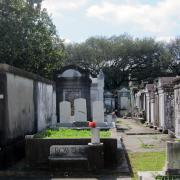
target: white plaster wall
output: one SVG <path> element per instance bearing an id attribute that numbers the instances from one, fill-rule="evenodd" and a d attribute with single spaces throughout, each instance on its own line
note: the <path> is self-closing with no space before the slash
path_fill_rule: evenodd
<path id="1" fill-rule="evenodd" d="M 155 107 L 154 100 L 152 103 L 152 100 L 150 104 L 151 106 L 151 123 L 155 124 L 154 123 L 155 115 Z"/>
<path id="2" fill-rule="evenodd" d="M 174 92 L 175 94 L 174 93 L 175 97 L 175 133 L 178 138 L 180 138 L 180 87 L 178 88 L 176 88 Z"/>
<path id="3" fill-rule="evenodd" d="M 7 127 L 9 127 L 7 135 L 8 138 L 11 139 L 15 138 L 19 136 L 22 136 L 33 131 L 34 127 L 34 112 L 33 91 L 33 80 L 32 80 L 18 76 L 12 75 L 14 74 L 7 73 L 7 84 L 8 104 L 8 122 Z"/>
<path id="4" fill-rule="evenodd" d="M 155 123 L 154 121 L 155 125 L 155 126 L 159 126 L 159 96 L 156 92 L 155 97 Z"/>
<path id="5" fill-rule="evenodd" d="M 150 105 L 149 107 L 150 103 L 150 100 L 148 92 L 146 95 L 146 116 L 147 122 L 150 122 Z"/>
<path id="6" fill-rule="evenodd" d="M 55 115 L 56 105 L 55 96 L 54 92 L 53 87 L 54 86 L 50 85 L 40 82 L 38 82 L 37 92 L 37 106 L 38 124 L 38 131 L 40 131 L 53 124 L 51 123 L 54 122 L 55 124 L 55 119 L 53 119 Z"/>
<path id="7" fill-rule="evenodd" d="M 164 114 L 164 94 L 160 93 L 162 94 L 159 94 L 159 115 L 160 127 L 162 127 L 163 129 L 164 125 L 164 117 L 165 119 Z"/>
<path id="8" fill-rule="evenodd" d="M 91 110 L 93 107 L 93 102 L 98 101 L 99 97 L 99 92 L 97 88 L 98 87 L 91 87 L 90 96 L 91 94 Z"/>
<path id="9" fill-rule="evenodd" d="M 147 109 L 146 108 L 146 97 L 144 93 L 143 95 L 143 110 Z"/>
<path id="10" fill-rule="evenodd" d="M 90 93 L 91 99 L 91 110 L 93 107 L 93 103 L 96 101 L 100 101 L 104 102 L 104 79 L 94 78 L 92 78 L 93 83 L 91 87 Z"/>
<path id="11" fill-rule="evenodd" d="M 56 89 L 54 89 L 53 92 L 53 98 L 52 111 L 53 115 L 52 120 L 52 125 L 56 125 L 57 124 L 57 120 L 56 109 Z"/>

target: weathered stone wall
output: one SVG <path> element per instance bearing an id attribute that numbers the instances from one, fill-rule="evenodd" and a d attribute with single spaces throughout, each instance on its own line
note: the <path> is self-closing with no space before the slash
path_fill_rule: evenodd
<path id="1" fill-rule="evenodd" d="M 24 136 L 28 134 L 32 134 L 43 129 L 52 124 L 56 123 L 55 118 L 56 104 L 55 91 L 55 87 L 53 82 L 47 80 L 35 75 L 10 66 L 2 64 L 0 64 L 0 84 L 1 82 L 0 91 L 0 144 L 1 148 L 18 141 L 24 139 Z"/>
<path id="2" fill-rule="evenodd" d="M 164 106 L 164 97 L 165 97 L 164 93 L 162 89 L 160 89 L 159 91 L 158 89 L 159 97 L 159 125 L 162 129 L 164 126 L 165 116 L 165 112 L 164 109 L 165 111 Z"/>
<path id="3" fill-rule="evenodd" d="M 26 161 L 28 165 L 35 167 L 47 167 L 49 166 L 49 162 L 48 158 L 50 154 L 50 147 L 53 145 L 87 145 L 91 140 L 87 138 L 75 139 L 45 139 L 37 138 L 39 139 L 33 138 L 28 138 L 27 136 L 26 141 Z M 105 166 L 107 166 L 111 167 L 117 163 L 117 139 L 115 138 L 102 138 L 101 141 L 103 143 L 104 149 L 104 158 Z"/>
<path id="4" fill-rule="evenodd" d="M 151 122 L 153 126 L 155 122 L 155 99 L 154 95 L 151 95 L 150 102 L 150 104 L 151 108 L 150 106 L 151 112 L 150 116 L 151 114 Z"/>
<path id="5" fill-rule="evenodd" d="M 180 173 L 180 150 L 179 152 L 180 146 L 180 142 L 167 142 L 167 151 L 166 166 L 166 173 L 172 175 L 179 175 Z"/>
<path id="6" fill-rule="evenodd" d="M 56 110 L 56 94 L 55 90 L 52 85 L 45 84 L 41 82 L 38 82 L 36 87 L 37 101 L 37 120 L 38 118 L 37 125 L 37 130 L 40 131 L 47 127 L 48 126 L 52 125 L 56 123 L 56 116 L 55 118 Z"/>
<path id="7" fill-rule="evenodd" d="M 177 84 L 175 87 L 174 94 L 175 98 L 174 96 L 175 102 L 175 133 L 177 137 L 180 137 L 180 85 Z"/>
<path id="8" fill-rule="evenodd" d="M 33 80 L 18 76 L 10 73 L 6 73 L 7 83 L 7 111 L 8 115 L 7 115 L 5 128 L 7 128 L 7 131 L 6 138 L 11 139 L 23 136 L 27 133 L 32 133 L 34 129 L 35 125 L 34 116 L 35 109 L 34 111 L 34 97 L 33 99 L 34 93 L 34 87 Z"/>
<path id="9" fill-rule="evenodd" d="M 174 94 L 172 86 L 170 88 L 170 86 L 168 87 L 163 87 L 158 90 L 159 96 L 159 119 L 160 123 L 159 125 L 163 130 L 167 130 L 168 129 L 172 131 L 174 131 L 175 126 L 174 119 Z"/>
<path id="10" fill-rule="evenodd" d="M 159 120 L 159 97 L 158 92 L 155 92 L 155 116 L 154 125 L 158 127 L 159 127 L 159 123 L 160 125 Z"/>
<path id="11" fill-rule="evenodd" d="M 6 126 L 7 110 L 7 81 L 6 76 L 5 74 L 0 72 L 0 145 L 2 145 L 6 139 L 7 130 L 4 127 Z"/>
<path id="12" fill-rule="evenodd" d="M 174 132 L 175 128 L 175 124 L 174 111 L 174 92 L 171 90 L 168 91 L 168 89 L 165 93 L 165 102 L 164 106 L 165 110 L 165 117 L 164 128 L 167 129 L 168 129 Z"/>
<path id="13" fill-rule="evenodd" d="M 150 103 L 150 98 L 149 93 L 146 93 L 146 121 L 150 123 L 151 122 L 151 118 L 150 111 L 151 113 L 150 108 L 151 108 Z"/>

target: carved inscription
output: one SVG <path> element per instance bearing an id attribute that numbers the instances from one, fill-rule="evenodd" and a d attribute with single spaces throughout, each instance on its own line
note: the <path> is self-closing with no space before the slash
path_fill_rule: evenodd
<path id="1" fill-rule="evenodd" d="M 86 145 L 54 145 L 50 147 L 50 156 L 53 157 L 65 157 L 63 158 L 68 157 L 66 158 L 71 157 L 86 157 L 87 155 L 87 150 L 88 146 Z"/>

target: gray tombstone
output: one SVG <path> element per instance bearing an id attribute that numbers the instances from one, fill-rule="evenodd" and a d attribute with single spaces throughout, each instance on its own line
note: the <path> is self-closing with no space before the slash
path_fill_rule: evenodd
<path id="1" fill-rule="evenodd" d="M 74 106 L 75 112 L 74 117 L 74 121 L 78 122 L 82 122 L 87 121 L 87 112 L 86 99 L 80 98 L 76 99 L 74 101 Z"/>
<path id="2" fill-rule="evenodd" d="M 97 122 L 98 123 L 104 123 L 104 106 L 103 101 L 95 101 L 93 104 L 93 121 Z"/>
<path id="3" fill-rule="evenodd" d="M 62 101 L 59 106 L 60 106 L 60 123 L 72 123 L 71 120 L 71 106 L 70 102 L 66 101 Z"/>
<path id="4" fill-rule="evenodd" d="M 180 142 L 167 142 L 167 151 L 166 166 L 166 172 L 169 174 L 173 174 L 175 175 L 180 174 Z"/>

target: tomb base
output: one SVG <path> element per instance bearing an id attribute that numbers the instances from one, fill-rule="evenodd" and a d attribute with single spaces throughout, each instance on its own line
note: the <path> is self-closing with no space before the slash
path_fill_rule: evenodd
<path id="1" fill-rule="evenodd" d="M 88 143 L 89 148 L 88 149 L 88 161 L 90 170 L 103 169 L 104 167 L 104 156 L 103 143 L 96 144 Z"/>

